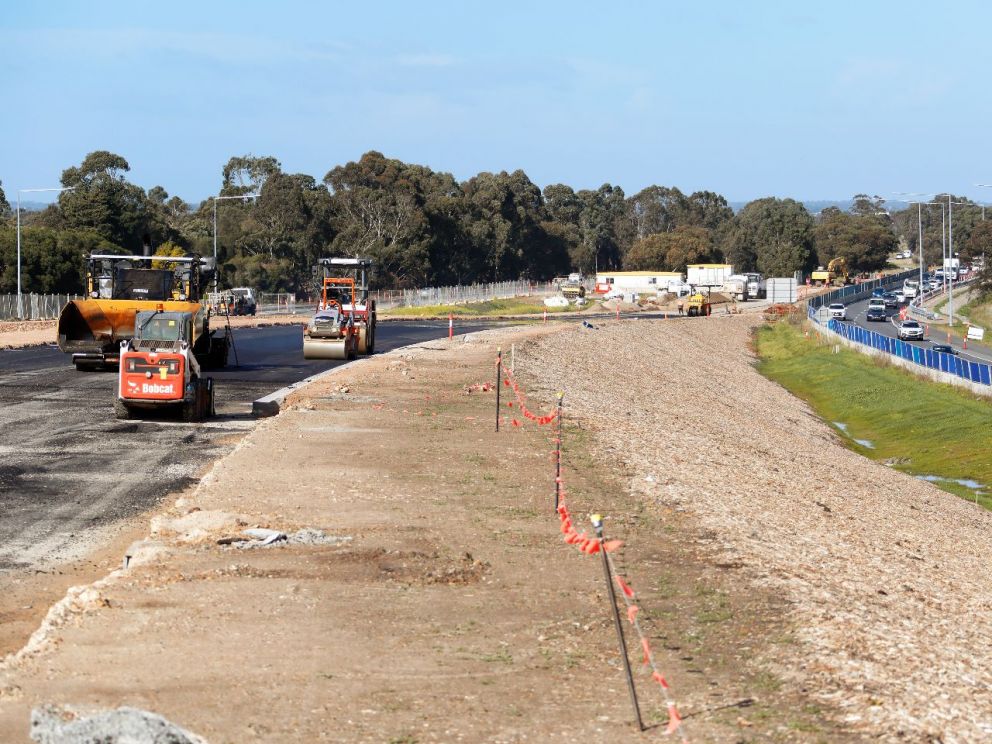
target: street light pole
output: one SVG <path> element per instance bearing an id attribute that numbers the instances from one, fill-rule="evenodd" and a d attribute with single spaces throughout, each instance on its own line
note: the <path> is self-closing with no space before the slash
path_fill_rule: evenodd
<path id="1" fill-rule="evenodd" d="M 256 192 L 241 195 L 223 196 L 213 196 L 209 197 L 213 202 L 213 251 L 215 276 L 214 281 L 214 293 L 218 291 L 219 274 L 217 260 L 218 260 L 217 241 L 217 202 L 223 200 L 239 199 L 243 201 L 250 199 L 256 198 L 260 195 Z"/>
<path id="2" fill-rule="evenodd" d="M 17 256 L 17 313 L 19 321 L 24 319 L 21 277 L 21 193 L 56 192 L 72 191 L 75 187 L 64 187 L 62 188 L 33 188 L 17 189 L 17 196 L 16 234 Z"/>

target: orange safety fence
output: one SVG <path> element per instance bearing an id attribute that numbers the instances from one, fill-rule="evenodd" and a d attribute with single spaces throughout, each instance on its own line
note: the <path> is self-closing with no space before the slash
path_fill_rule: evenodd
<path id="1" fill-rule="evenodd" d="M 669 735 L 678 732 L 682 741 L 688 741 L 685 727 L 668 683 L 657 664 L 649 640 L 645 634 L 638 619 L 640 608 L 636 602 L 637 598 L 630 582 L 620 575 L 611 554 L 620 549 L 625 543 L 621 540 L 607 540 L 600 536 L 578 531 L 567 503 L 567 493 L 561 471 L 562 439 L 562 395 L 559 394 L 558 410 L 542 415 L 536 414 L 527 407 L 525 397 L 511 370 L 503 362 L 500 354 L 497 359 L 498 371 L 504 385 L 511 388 L 515 394 L 517 406 L 525 418 L 540 426 L 558 422 L 552 440 L 552 461 L 556 463 L 555 484 L 556 512 L 564 541 L 586 555 L 604 553 L 611 575 L 618 585 L 626 610 L 626 617 L 637 636 L 643 654 L 642 667 L 657 684 L 665 703 L 668 715 L 665 733 Z M 515 418 L 510 421 L 514 427 L 523 427 L 522 423 Z M 508 401 L 508 407 L 513 407 L 513 401 Z"/>

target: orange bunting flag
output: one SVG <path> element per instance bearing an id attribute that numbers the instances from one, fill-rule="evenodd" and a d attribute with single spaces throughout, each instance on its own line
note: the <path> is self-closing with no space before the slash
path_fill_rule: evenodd
<path id="1" fill-rule="evenodd" d="M 522 425 L 518 420 L 514 418 L 511 422 L 514 427 L 521 427 Z"/>
<path id="2" fill-rule="evenodd" d="M 652 677 L 655 681 L 659 683 L 661 687 L 667 690 L 669 687 L 663 675 L 659 672 L 656 671 L 652 673 Z"/>
<path id="3" fill-rule="evenodd" d="M 600 541 L 597 539 L 591 541 L 583 548 L 583 552 L 589 555 L 592 555 L 600 552 Z"/>
<path id="4" fill-rule="evenodd" d="M 507 401 L 506 406 L 512 408 L 513 406 L 513 402 L 511 401 Z"/>
<path id="5" fill-rule="evenodd" d="M 623 541 L 619 540 L 612 540 L 606 541 L 603 545 L 603 550 L 608 553 L 616 550 L 623 546 Z"/>
<path id="6" fill-rule="evenodd" d="M 651 658 L 651 653 L 649 643 L 647 638 L 642 637 L 641 640 L 642 649 L 644 654 L 643 662 L 641 662 L 645 665 L 650 664 Z"/>
<path id="7" fill-rule="evenodd" d="M 624 594 L 629 598 L 634 598 L 635 594 L 633 589 L 626 583 L 622 577 L 616 576 L 616 580 Z"/>
<path id="8" fill-rule="evenodd" d="M 510 384 L 509 380 L 504 378 L 504 380 L 503 381 L 505 386 L 510 386 Z"/>
<path id="9" fill-rule="evenodd" d="M 639 608 L 637 605 L 631 605 L 627 607 L 627 613 L 628 619 L 631 624 L 634 624 Z"/>
<path id="10" fill-rule="evenodd" d="M 668 703 L 669 720 L 666 729 L 666 734 L 672 734 L 678 729 L 681 724 L 681 718 L 673 701 Z"/>
<path id="11" fill-rule="evenodd" d="M 572 521 L 568 518 L 563 518 L 561 524 L 561 532 L 564 534 L 568 534 L 568 532 L 572 530 Z"/>

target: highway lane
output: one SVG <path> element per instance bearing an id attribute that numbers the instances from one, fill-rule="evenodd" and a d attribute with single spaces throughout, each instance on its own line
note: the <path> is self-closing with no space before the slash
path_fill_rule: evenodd
<path id="1" fill-rule="evenodd" d="M 866 318 L 868 303 L 868 299 L 847 304 L 847 317 L 848 321 L 891 338 L 898 338 L 899 311 L 906 306 L 905 302 L 897 308 L 889 308 L 886 312 L 887 317 L 885 322 L 877 321 L 868 322 Z M 907 318 L 914 317 L 930 332 L 923 341 L 907 341 L 907 343 L 925 349 L 931 348 L 932 344 L 948 344 L 946 332 L 942 332 L 942 326 L 930 326 L 922 319 L 907 313 Z M 967 360 L 984 363 L 992 362 L 992 356 L 983 345 L 970 344 L 971 348 L 967 350 L 963 349 L 960 340 L 952 340 L 950 345 L 954 347 L 960 357 Z"/>
<path id="2" fill-rule="evenodd" d="M 135 421 L 116 421 L 112 409 L 116 372 L 76 372 L 67 355 L 50 346 L 0 351 L 0 580 L 7 571 L 71 560 L 85 551 L 94 531 L 119 519 L 150 509 L 164 496 L 195 483 L 209 463 L 228 452 L 255 422 L 250 413 L 252 400 L 343 362 L 303 359 L 301 326 L 273 326 L 263 328 L 234 330 L 239 365 L 211 373 L 217 382 L 217 418 L 198 424 L 185 424 L 171 416 L 151 416 Z M 377 353 L 418 342 L 447 337 L 447 322 L 380 322 L 377 335 Z M 459 325 L 459 333 L 480 330 L 488 325 Z"/>

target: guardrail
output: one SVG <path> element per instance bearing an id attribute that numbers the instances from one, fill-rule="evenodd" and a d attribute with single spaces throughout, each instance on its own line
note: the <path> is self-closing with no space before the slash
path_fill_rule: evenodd
<path id="1" fill-rule="evenodd" d="M 982 385 L 992 385 L 992 367 L 988 364 L 968 361 L 956 355 L 935 351 L 911 344 L 897 338 L 892 338 L 871 330 L 831 318 L 826 325 L 830 330 L 851 341 L 899 357 L 919 366 L 953 375 L 962 379 Z"/>
<path id="2" fill-rule="evenodd" d="M 892 338 L 854 324 L 831 318 L 821 323 L 825 306 L 842 298 L 857 300 L 870 295 L 872 290 L 919 274 L 911 271 L 856 286 L 859 291 L 847 292 L 840 290 L 810 299 L 807 306 L 807 316 L 814 323 L 829 330 L 854 344 L 888 354 L 925 369 L 944 373 L 978 385 L 992 386 L 992 365 L 965 360 L 956 355 L 935 351 L 911 344 L 897 338 Z M 918 304 L 937 294 L 937 292 L 929 292 L 917 299 Z"/>
<path id="3" fill-rule="evenodd" d="M 856 301 L 868 297 L 873 290 L 893 284 L 918 275 L 917 271 L 909 270 L 877 279 L 843 287 L 828 293 L 809 298 L 808 307 L 822 307 L 841 300 Z"/>
<path id="4" fill-rule="evenodd" d="M 18 298 L 16 294 L 6 294 L 0 295 L 0 320 L 40 320 L 57 319 L 63 307 L 71 300 L 79 299 L 79 295 L 55 294 L 43 294 L 25 293 L 21 295 L 21 309 L 18 308 Z"/>

